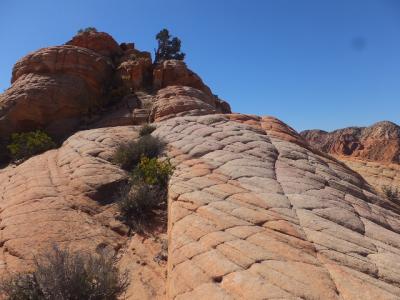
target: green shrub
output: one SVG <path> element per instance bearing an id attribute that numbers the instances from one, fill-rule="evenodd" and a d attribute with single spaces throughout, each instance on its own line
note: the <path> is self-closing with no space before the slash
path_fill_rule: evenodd
<path id="1" fill-rule="evenodd" d="M 172 166 L 168 160 L 162 161 L 156 158 L 149 158 L 143 155 L 139 163 L 133 172 L 133 178 L 134 182 L 137 181 L 142 181 L 149 185 L 157 185 L 165 188 L 169 178 L 173 170 Z"/>
<path id="2" fill-rule="evenodd" d="M 137 231 L 142 231 L 154 219 L 155 215 L 154 211 L 163 207 L 165 207 L 167 198 L 167 185 L 169 177 L 172 173 L 173 169 L 169 161 L 161 161 L 156 158 L 150 158 L 143 156 L 133 172 L 132 179 L 122 191 L 120 200 L 118 203 L 120 213 L 122 218 L 129 226 Z"/>
<path id="3" fill-rule="evenodd" d="M 150 135 L 156 128 L 155 126 L 148 124 L 143 125 L 140 129 L 139 134 L 141 136 Z"/>
<path id="4" fill-rule="evenodd" d="M 388 200 L 392 202 L 400 205 L 400 193 L 399 189 L 394 187 L 388 186 L 384 186 L 383 185 L 382 190 L 385 196 Z"/>
<path id="5" fill-rule="evenodd" d="M 0 287 L 2 291 L 8 299 L 17 300 L 55 300 L 53 299 L 66 300 L 91 299 L 96 300 L 115 300 L 126 291 L 128 284 L 128 273 L 120 274 L 112 259 L 103 254 L 87 255 L 66 250 L 61 250 L 55 247 L 52 251 L 42 254 L 40 258 L 34 259 L 35 271 L 25 274 L 17 274 L 1 283 Z"/>
<path id="6" fill-rule="evenodd" d="M 10 143 L 7 147 L 10 153 L 12 159 L 16 160 L 28 158 L 32 156 L 43 152 L 55 147 L 56 145 L 50 136 L 44 132 L 40 130 L 35 131 L 22 133 L 15 133 L 11 135 L 11 139 Z"/>
<path id="7" fill-rule="evenodd" d="M 86 27 L 88 28 L 80 29 L 79 29 L 77 33 L 80 34 L 88 32 L 98 32 L 96 28 L 94 27 Z"/>
<path id="8" fill-rule="evenodd" d="M 135 166 L 140 160 L 141 156 L 145 156 L 151 158 L 157 157 L 164 149 L 165 145 L 158 137 L 154 137 L 150 135 L 145 135 L 140 138 L 136 141 L 133 141 L 125 144 L 121 144 L 116 151 L 113 157 L 113 162 L 117 164 L 122 168 L 126 170 L 132 170 Z"/>

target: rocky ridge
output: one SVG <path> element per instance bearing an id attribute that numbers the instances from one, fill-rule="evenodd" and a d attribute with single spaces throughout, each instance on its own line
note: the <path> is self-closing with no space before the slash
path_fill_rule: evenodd
<path id="1" fill-rule="evenodd" d="M 359 173 L 372 185 L 379 191 L 385 186 L 400 187 L 400 127 L 396 124 L 386 121 L 381 121 L 369 127 L 352 127 L 336 130 L 328 133 L 320 130 L 307 130 L 300 133 L 305 140 L 314 148 L 334 156 L 345 163 L 351 168 Z"/>
<path id="2" fill-rule="evenodd" d="M 149 67 L 147 53 L 135 61 L 137 50 L 130 44 L 116 46 L 105 33 L 92 33 L 74 39 L 60 49 L 72 49 L 71 54 L 81 51 L 100 57 L 98 63 L 111 61 L 112 87 L 115 92 L 129 82 L 131 91 L 111 101 L 108 93 L 93 98 L 105 112 L 93 117 L 83 109 L 70 117 L 79 120 L 89 118 L 87 129 L 74 133 L 58 148 L 33 157 L 18 165 L 9 165 L 0 170 L 0 276 L 30 268 L 33 256 L 53 244 L 89 252 L 105 250 L 117 256 L 119 269 L 130 269 L 130 284 L 126 299 L 400 299 L 400 278 L 398 262 L 400 255 L 400 210 L 382 197 L 358 174 L 336 159 L 310 146 L 304 138 L 287 125 L 275 118 L 230 113 L 229 105 L 215 97 L 199 78 L 180 61 L 171 61 Z M 111 162 L 112 154 L 121 143 L 137 139 L 140 126 L 133 125 L 151 120 L 156 129 L 152 134 L 167 141 L 166 155 L 175 167 L 168 189 L 168 223 L 155 224 L 151 235 L 129 234 L 128 228 L 119 220 L 115 202 L 118 196 L 116 192 L 129 175 Z M 62 96 L 34 98 L 36 85 L 17 86 L 17 78 L 12 87 L 0 96 L 0 106 L 5 102 L 1 118 L 13 120 L 15 128 L 23 128 L 26 120 L 32 121 L 28 128 L 43 125 L 28 112 L 23 117 L 14 119 L 13 113 L 22 109 L 17 103 L 44 101 L 43 108 L 53 102 L 60 104 Z M 38 67 L 27 68 L 23 76 L 69 76 L 83 82 L 85 91 L 96 91 L 98 74 L 85 73 L 86 60 L 81 67 L 45 68 L 48 56 L 38 55 L 34 62 Z M 69 85 L 61 85 L 56 81 L 57 91 L 68 93 Z M 128 62 L 129 70 L 122 72 L 118 62 Z M 48 90 L 44 84 L 39 83 L 43 96 Z M 52 48 L 35 53 L 53 53 Z M 43 127 L 51 124 L 45 115 Z M 25 96 L 8 100 L 12 94 Z M 39 107 L 37 115 L 43 114 Z"/>

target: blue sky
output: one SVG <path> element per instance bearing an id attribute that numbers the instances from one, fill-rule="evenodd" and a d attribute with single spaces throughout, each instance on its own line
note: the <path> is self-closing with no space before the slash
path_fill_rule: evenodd
<path id="1" fill-rule="evenodd" d="M 152 51 L 156 44 L 153 36 L 162 28 L 167 27 L 172 34 L 180 37 L 189 67 L 199 74 L 215 93 L 229 102 L 235 112 L 276 116 L 298 130 L 317 128 L 328 130 L 354 125 L 363 126 L 382 120 L 389 120 L 400 124 L 400 1 L 392 0 L 235 0 L 228 1 L 216 0 L 123 1 L 83 0 L 76 1 L 38 0 L 32 1 L 0 0 L 0 91 L 8 88 L 13 64 L 22 56 L 39 48 L 65 43 L 81 28 L 92 26 L 109 33 L 119 42 L 135 42 L 138 49 Z"/>

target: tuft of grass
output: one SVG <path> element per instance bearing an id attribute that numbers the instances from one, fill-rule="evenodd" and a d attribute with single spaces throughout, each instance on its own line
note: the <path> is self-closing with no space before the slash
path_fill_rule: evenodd
<path id="1" fill-rule="evenodd" d="M 387 199 L 392 202 L 396 204 L 400 205 L 400 193 L 399 189 L 394 187 L 385 185 L 385 186 L 382 187 L 382 191 Z"/>
<path id="2" fill-rule="evenodd" d="M 137 141 L 133 141 L 125 144 L 121 144 L 116 151 L 113 157 L 112 161 L 118 165 L 122 168 L 126 170 L 132 170 L 139 162 L 141 157 L 144 156 L 151 158 L 157 157 L 160 153 L 161 154 L 166 144 L 158 138 L 150 135 L 141 136 Z"/>
<path id="3" fill-rule="evenodd" d="M 127 273 L 121 274 L 115 266 L 113 259 L 103 254 L 98 254 L 92 255 L 64 250 L 54 247 L 51 251 L 44 253 L 38 258 L 34 259 L 35 270 L 30 273 L 20 274 L 16 274 L 12 277 L 1 282 L 0 287 L 2 292 L 8 299 L 17 300 L 55 300 L 53 299 L 66 300 L 90 299 L 97 300 L 116 300 L 127 290 L 129 279 Z"/>
<path id="4" fill-rule="evenodd" d="M 25 159 L 35 155 L 39 154 L 57 146 L 49 135 L 43 131 L 39 130 L 35 130 L 37 131 L 18 133 L 13 133 L 11 136 L 10 144 L 7 145 L 7 149 L 9 150 L 11 158 L 14 160 Z"/>
<path id="5" fill-rule="evenodd" d="M 150 135 L 156 128 L 155 126 L 148 124 L 143 125 L 140 129 L 139 134 L 141 136 L 143 136 Z"/>

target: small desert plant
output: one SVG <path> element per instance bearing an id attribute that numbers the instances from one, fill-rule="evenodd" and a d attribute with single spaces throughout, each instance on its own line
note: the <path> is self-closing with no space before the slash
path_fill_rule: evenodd
<path id="1" fill-rule="evenodd" d="M 77 300 L 81 299 L 104 300 L 112 300 L 116 299 L 126 291 L 128 284 L 128 274 L 120 274 L 112 259 L 104 254 L 87 255 L 77 252 L 72 252 L 68 250 L 64 250 L 54 247 L 50 252 L 42 254 L 41 257 L 34 259 L 34 265 L 35 269 L 33 272 L 24 274 L 17 274 L 1 283 L 0 287 L 7 299 L 18 300 Z"/>
<path id="2" fill-rule="evenodd" d="M 142 232 L 147 225 L 153 218 L 155 209 L 161 208 L 165 201 L 164 193 L 159 186 L 153 186 L 146 184 L 143 182 L 137 182 L 133 185 L 127 185 L 121 193 L 121 197 L 118 203 L 119 210 L 123 221 L 130 227 L 136 231 Z"/>
<path id="3" fill-rule="evenodd" d="M 154 137 L 150 135 L 146 135 L 141 137 L 136 141 L 128 142 L 130 143 L 121 144 L 118 148 L 113 157 L 113 162 L 117 164 L 122 168 L 126 170 L 132 170 L 135 166 L 140 160 L 141 156 L 145 156 L 151 158 L 156 157 L 164 150 L 165 144 L 158 137 Z"/>
<path id="4" fill-rule="evenodd" d="M 34 155 L 38 154 L 55 147 L 56 145 L 50 136 L 46 133 L 40 130 L 36 130 L 31 132 L 17 133 L 12 134 L 10 143 L 7 147 L 13 160 L 16 160 L 28 158 Z"/>
<path id="5" fill-rule="evenodd" d="M 88 32 L 98 32 L 96 28 L 94 27 L 86 27 L 88 28 L 80 29 L 79 29 L 77 33 L 80 34 Z"/>
<path id="6" fill-rule="evenodd" d="M 139 163 L 133 172 L 133 181 L 142 181 L 149 185 L 157 185 L 163 188 L 166 187 L 169 178 L 173 171 L 173 168 L 169 161 L 167 160 L 162 161 L 156 158 L 149 158 L 143 155 Z"/>
<path id="7" fill-rule="evenodd" d="M 139 134 L 141 136 L 150 135 L 156 128 L 155 126 L 148 124 L 143 125 L 140 129 Z"/>
<path id="8" fill-rule="evenodd" d="M 385 185 L 385 186 L 382 187 L 382 191 L 387 199 L 392 202 L 398 204 L 400 204 L 400 193 L 399 189 L 394 187 Z"/>
<path id="9" fill-rule="evenodd" d="M 156 158 L 150 158 L 143 156 L 133 172 L 131 180 L 124 188 L 121 193 L 120 201 L 118 203 L 120 213 L 122 218 L 129 226 L 137 231 L 143 231 L 143 228 L 153 220 L 154 215 L 154 210 L 161 209 L 166 204 L 167 196 L 167 186 L 168 180 L 173 170 L 173 168 L 168 160 L 161 161 Z"/>

